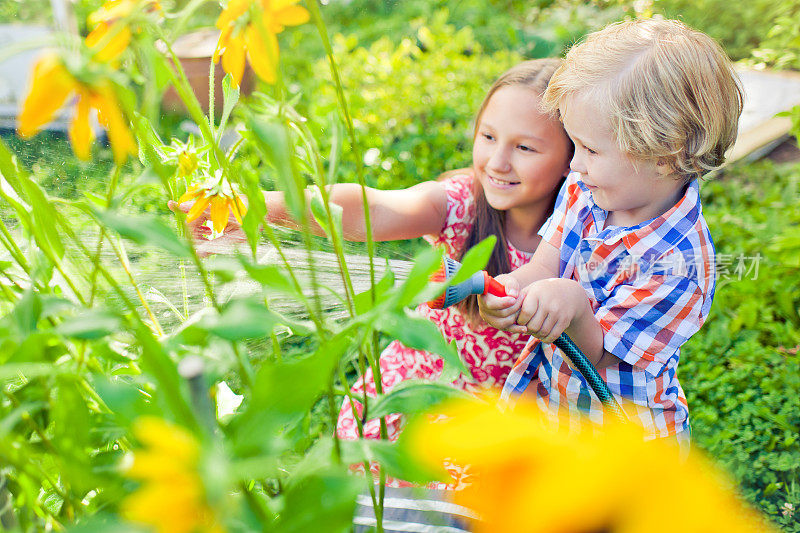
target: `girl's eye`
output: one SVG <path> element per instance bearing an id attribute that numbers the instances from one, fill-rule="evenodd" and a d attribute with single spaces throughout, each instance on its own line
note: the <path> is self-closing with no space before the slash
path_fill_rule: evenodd
<path id="1" fill-rule="evenodd" d="M 486 139 L 490 141 L 494 140 L 494 139 L 493 135 L 487 133 L 483 133 L 482 136 Z"/>
<path id="2" fill-rule="evenodd" d="M 532 148 L 528 146 L 524 145 L 519 145 L 518 147 L 521 151 L 526 152 L 533 152 L 536 151 Z"/>
<path id="3" fill-rule="evenodd" d="M 585 148 L 589 154 L 596 155 L 597 153 L 596 151 L 587 147 L 585 147 Z"/>

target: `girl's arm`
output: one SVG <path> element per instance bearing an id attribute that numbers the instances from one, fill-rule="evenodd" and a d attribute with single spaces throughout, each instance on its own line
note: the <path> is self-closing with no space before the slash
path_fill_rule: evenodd
<path id="1" fill-rule="evenodd" d="M 383 190 L 366 188 L 366 193 L 374 241 L 400 240 L 420 237 L 424 235 L 439 233 L 444 225 L 446 216 L 447 195 L 443 183 L 430 181 L 421 183 L 406 189 L 392 190 Z M 342 206 L 342 219 L 344 239 L 354 241 L 366 241 L 366 226 L 361 186 L 356 184 L 344 183 L 331 186 L 328 190 L 331 203 Z M 269 191 L 264 193 L 268 210 L 267 221 L 271 223 L 298 229 L 298 223 L 292 219 L 287 210 L 282 192 Z M 311 217 L 312 229 L 316 235 L 325 235 Z"/>
<path id="2" fill-rule="evenodd" d="M 406 189 L 388 190 L 366 189 L 367 200 L 369 207 L 373 236 L 376 241 L 396 240 L 414 238 L 429 234 L 439 234 L 446 221 L 447 195 L 443 183 L 432 181 L 421 183 Z M 356 184 L 336 184 L 328 188 L 331 202 L 341 206 L 344 239 L 358 241 L 366 240 L 365 218 L 361 187 Z M 241 226 L 231 214 L 222 236 L 212 241 L 204 240 L 212 232 L 205 226 L 211 211 L 207 207 L 204 213 L 187 224 L 194 238 L 203 245 L 197 250 L 203 256 L 225 250 L 228 245 L 247 241 Z M 264 195 L 268 212 L 266 218 L 268 223 L 298 229 L 299 225 L 289 214 L 282 192 L 266 191 Z M 191 200 L 180 204 L 170 201 L 169 209 L 188 212 L 192 206 Z M 311 216 L 311 230 L 317 235 L 325 235 Z M 311 191 L 306 193 L 310 200 Z"/>

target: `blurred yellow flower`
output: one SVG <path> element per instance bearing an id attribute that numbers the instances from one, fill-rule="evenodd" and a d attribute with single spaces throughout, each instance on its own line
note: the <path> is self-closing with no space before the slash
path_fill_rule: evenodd
<path id="1" fill-rule="evenodd" d="M 279 55 L 278 41 L 276 35 L 284 30 L 285 26 L 292 26 L 302 24 L 308 21 L 310 17 L 306 8 L 296 5 L 300 0 L 230 0 L 216 22 L 216 27 L 222 31 L 212 60 L 216 63 L 221 56 L 224 70 L 232 75 L 238 86 L 243 76 L 246 57 L 257 75 L 267 83 L 274 83 L 276 79 L 276 72 Z"/>
<path id="2" fill-rule="evenodd" d="M 228 181 L 218 175 L 198 184 L 191 186 L 187 192 L 179 198 L 179 203 L 196 200 L 187 214 L 187 222 L 191 222 L 203 214 L 206 208 L 210 206 L 210 218 L 212 225 L 212 238 L 223 233 L 227 225 L 230 211 L 240 224 L 247 209 L 239 194 L 234 189 Z"/>
<path id="3" fill-rule="evenodd" d="M 144 447 L 135 451 L 133 455 L 133 463 L 126 472 L 127 476 L 142 482 L 140 488 L 121 503 L 121 515 L 130 521 L 153 526 L 158 533 L 221 533 L 225 530 L 217 523 L 213 511 L 206 501 L 203 485 L 198 471 L 201 451 L 199 444 L 192 434 L 182 428 L 155 417 L 140 417 L 134 424 L 134 434 Z"/>
<path id="4" fill-rule="evenodd" d="M 512 412 L 502 412 L 492 403 L 465 401 L 441 410 L 445 415 L 432 422 L 424 417 L 411 422 L 402 437 L 413 453 L 435 468 L 447 460 L 468 466 L 474 477 L 470 486 L 453 494 L 456 502 L 477 512 L 482 520 L 474 524 L 474 532 L 507 532 L 577 533 L 591 531 L 614 533 L 707 532 L 774 531 L 763 519 L 723 486 L 730 486 L 716 470 L 696 455 L 683 462 L 679 458 L 677 446 L 660 441 L 644 441 L 642 432 L 636 426 L 611 423 L 601 429 L 585 428 L 570 432 L 568 423 L 558 424 L 548 419 L 535 406 L 518 404 Z"/>
<path id="5" fill-rule="evenodd" d="M 181 177 L 190 177 L 199 167 L 198 158 L 197 154 L 183 149 L 178 156 L 178 175 Z"/>
<path id="6" fill-rule="evenodd" d="M 62 59 L 56 53 L 46 53 L 34 64 L 29 91 L 23 103 L 18 119 L 18 132 L 21 137 L 28 138 L 34 135 L 46 124 L 51 121 L 56 113 L 73 93 L 77 95 L 76 109 L 68 133 L 75 154 L 81 159 L 89 159 L 91 146 L 94 136 L 90 123 L 91 109 L 98 110 L 98 119 L 108 132 L 111 147 L 117 164 L 123 164 L 129 154 L 133 155 L 137 153 L 136 143 L 126 121 L 110 81 L 101 79 L 90 84 L 77 80 L 67 69 Z"/>
<path id="7" fill-rule="evenodd" d="M 152 11 L 161 11 L 159 0 L 107 0 L 102 7 L 89 15 L 88 22 L 95 27 L 85 40 L 87 46 L 94 51 L 94 59 L 103 62 L 110 62 L 116 60 L 127 48 L 131 40 L 132 32 L 127 19 L 139 10 Z"/>

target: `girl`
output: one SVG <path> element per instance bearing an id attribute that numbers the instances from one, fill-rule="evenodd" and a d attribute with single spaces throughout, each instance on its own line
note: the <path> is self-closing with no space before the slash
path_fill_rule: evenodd
<path id="1" fill-rule="evenodd" d="M 573 147 L 558 118 L 541 110 L 541 97 L 551 76 L 562 62 L 557 59 L 538 59 L 521 63 L 504 73 L 491 87 L 477 114 L 471 168 L 447 173 L 435 181 L 427 181 L 403 190 L 366 190 L 374 239 L 380 241 L 425 237 L 432 245 L 444 247 L 448 256 L 458 259 L 471 247 L 490 235 L 497 235 L 498 243 L 486 268 L 491 275 L 507 273 L 529 261 L 540 240 L 538 231 L 552 211 L 557 193 L 568 171 Z M 472 392 L 501 388 L 515 358 L 525 346 L 527 338 L 487 326 L 479 317 L 476 298 L 472 297 L 454 308 L 433 311 L 423 304 L 418 311 L 435 323 L 448 341 L 455 339 L 471 375 L 459 377 L 453 385 Z M 380 358 L 384 392 L 406 379 L 436 379 L 442 371 L 442 361 L 433 354 L 410 349 L 395 340 L 385 349 Z M 366 238 L 361 187 L 355 184 L 336 184 L 330 190 L 331 201 L 343 207 L 343 229 L 346 239 L 360 241 Z M 280 192 L 265 192 L 269 222 L 289 226 L 294 225 Z M 358 439 L 353 408 L 346 398 L 340 412 L 337 434 L 344 439 Z M 355 398 L 365 389 L 374 396 L 375 388 L 372 374 L 369 370 L 353 387 Z M 389 438 L 395 440 L 400 430 L 400 415 L 386 416 Z M 379 420 L 369 420 L 364 425 L 364 438 L 379 438 Z M 244 239 L 240 227 L 231 219 L 224 233 L 230 237 Z M 208 233 L 202 216 L 190 224 L 195 236 Z M 186 212 L 191 207 L 187 201 L 179 207 Z M 359 404 L 354 409 L 360 415 L 363 407 Z"/>

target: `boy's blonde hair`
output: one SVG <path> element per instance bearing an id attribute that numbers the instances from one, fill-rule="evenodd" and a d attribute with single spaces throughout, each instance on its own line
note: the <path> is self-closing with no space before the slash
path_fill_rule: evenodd
<path id="1" fill-rule="evenodd" d="M 543 98 L 544 106 L 553 112 L 563 108 L 575 94 L 587 95 L 608 114 L 619 148 L 634 158 L 659 161 L 670 165 L 672 174 L 689 181 L 722 166 L 726 150 L 734 143 L 743 103 L 743 94 L 739 80 L 727 55 L 712 38 L 675 20 L 644 19 L 617 23 L 591 34 L 567 53 L 563 64 L 553 76 Z"/>

